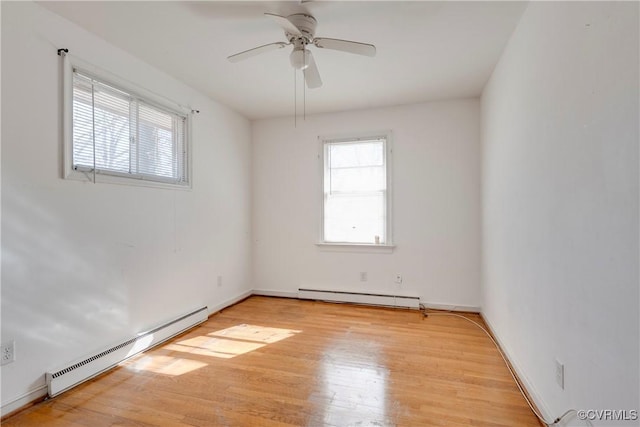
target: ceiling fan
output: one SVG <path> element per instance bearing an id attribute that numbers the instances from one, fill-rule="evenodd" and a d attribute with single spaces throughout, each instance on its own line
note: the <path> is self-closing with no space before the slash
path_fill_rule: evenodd
<path id="1" fill-rule="evenodd" d="M 313 16 L 305 13 L 297 13 L 285 17 L 269 13 L 264 13 L 277 23 L 284 30 L 288 43 L 282 42 L 277 42 L 264 45 L 235 54 L 228 57 L 229 62 L 237 62 L 259 54 L 293 45 L 293 50 L 290 55 L 290 62 L 295 69 L 303 71 L 306 83 L 309 88 L 317 88 L 323 85 L 311 51 L 306 48 L 311 45 L 320 48 L 324 48 L 373 57 L 376 53 L 376 47 L 370 44 L 338 39 L 314 37 L 317 21 Z"/>

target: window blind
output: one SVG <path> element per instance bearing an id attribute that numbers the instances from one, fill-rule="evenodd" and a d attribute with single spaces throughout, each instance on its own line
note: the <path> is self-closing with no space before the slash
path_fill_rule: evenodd
<path id="1" fill-rule="evenodd" d="M 182 185 L 188 184 L 186 130 L 186 117 L 176 112 L 170 111 L 75 69 L 73 75 L 73 169 Z"/>

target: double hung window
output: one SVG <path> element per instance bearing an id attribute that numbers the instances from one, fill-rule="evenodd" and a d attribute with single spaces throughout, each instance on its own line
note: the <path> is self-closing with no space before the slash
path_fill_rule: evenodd
<path id="1" fill-rule="evenodd" d="M 389 217 L 390 208 L 389 191 L 389 143 L 387 135 L 380 136 L 342 139 L 326 139 L 322 141 L 323 155 L 323 210 L 322 243 L 375 244 L 391 245 Z"/>

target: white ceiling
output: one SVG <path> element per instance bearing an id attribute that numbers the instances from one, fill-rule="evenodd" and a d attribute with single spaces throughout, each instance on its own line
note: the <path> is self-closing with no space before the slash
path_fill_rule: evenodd
<path id="1" fill-rule="evenodd" d="M 336 1 L 273 1 L 197 2 L 164 1 L 160 2 L 72 1 L 68 2 L 40 2 L 41 5 L 70 20 L 193 87 L 251 119 L 291 115 L 294 107 L 294 72 L 289 63 L 289 48 L 266 53 L 239 63 L 231 63 L 226 60 L 227 55 L 272 42 L 286 41 L 282 30 L 262 13 L 268 12 L 284 15 L 303 11 L 314 15 L 318 22 L 316 36 L 345 39 L 375 44 L 378 53 L 374 59 L 325 49 L 312 48 L 324 85 L 320 88 L 306 91 L 306 110 L 308 114 L 414 103 L 449 98 L 473 97 L 479 95 L 526 6 L 525 2 Z M 298 86 L 298 101 L 302 97 Z"/>

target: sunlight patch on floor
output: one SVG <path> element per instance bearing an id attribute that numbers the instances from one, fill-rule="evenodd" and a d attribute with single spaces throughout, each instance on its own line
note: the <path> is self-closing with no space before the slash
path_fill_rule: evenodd
<path id="1" fill-rule="evenodd" d="M 138 371 L 146 370 L 151 372 L 173 376 L 178 376 L 193 371 L 208 365 L 205 363 L 192 360 L 160 355 L 144 355 L 132 359 L 122 364 L 127 368 Z"/>
<path id="2" fill-rule="evenodd" d="M 210 356 L 227 359 L 259 349 L 267 345 L 283 340 L 301 332 L 300 330 L 295 330 L 244 324 L 240 324 L 232 327 L 209 333 L 209 334 L 187 339 L 172 344 L 164 345 L 164 349 L 206 356 Z"/>
<path id="3" fill-rule="evenodd" d="M 222 337 L 231 339 L 251 341 L 267 343 L 273 343 L 290 337 L 302 331 L 296 330 L 260 326 L 255 325 L 241 324 L 215 332 L 209 333 L 210 336 Z"/>
<path id="4" fill-rule="evenodd" d="M 251 342 L 232 340 L 220 338 L 214 338 L 206 336 L 197 337 L 181 341 L 176 344 L 171 344 L 164 346 L 165 349 L 206 356 L 210 356 L 222 358 L 231 358 L 238 355 L 244 354 L 262 347 L 267 344 Z"/>

